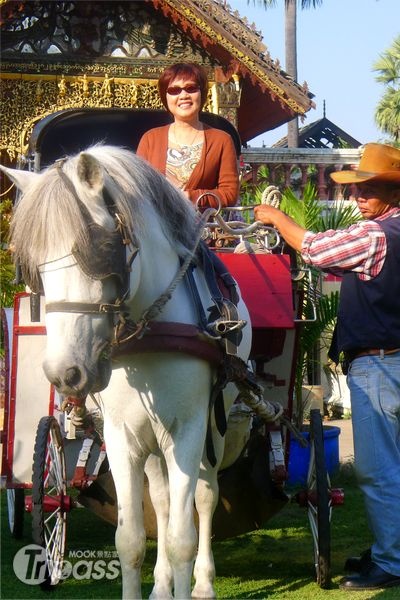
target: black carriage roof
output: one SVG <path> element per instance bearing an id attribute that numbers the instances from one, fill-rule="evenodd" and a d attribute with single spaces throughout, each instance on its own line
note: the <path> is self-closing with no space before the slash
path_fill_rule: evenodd
<path id="1" fill-rule="evenodd" d="M 163 110 L 111 108 L 81 108 L 59 111 L 45 117 L 34 126 L 29 143 L 29 154 L 39 156 L 40 169 L 53 163 L 57 159 L 63 156 L 76 153 L 95 143 L 103 143 L 120 146 L 135 150 L 143 133 L 152 128 L 172 122 L 169 113 Z M 224 130 L 230 134 L 234 142 L 238 157 L 241 151 L 241 141 L 238 133 L 234 126 L 226 119 L 216 114 L 203 112 L 200 117 L 202 121 L 211 126 Z"/>

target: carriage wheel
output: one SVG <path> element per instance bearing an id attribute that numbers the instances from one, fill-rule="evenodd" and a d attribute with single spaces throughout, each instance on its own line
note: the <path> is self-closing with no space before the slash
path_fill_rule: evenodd
<path id="1" fill-rule="evenodd" d="M 12 536 L 17 539 L 22 539 L 23 533 L 25 506 L 25 498 L 24 489 L 20 488 L 9 488 L 7 491 L 7 502 L 8 516 L 9 528 Z"/>
<path id="2" fill-rule="evenodd" d="M 46 580 L 40 585 L 46 589 L 58 584 L 61 579 L 65 547 L 67 503 L 66 488 L 66 472 L 64 452 L 61 434 L 58 423 L 54 417 L 48 416 L 41 419 L 38 426 L 35 443 L 33 464 L 32 487 L 32 532 L 33 542 L 44 548 L 46 553 Z"/>
<path id="3" fill-rule="evenodd" d="M 330 482 L 325 463 L 324 440 L 321 414 L 317 408 L 310 411 L 310 462 L 307 483 L 307 503 L 309 520 L 314 542 L 314 553 L 317 584 L 324 589 L 329 588 L 331 581 L 330 556 L 330 521 L 332 508 L 330 494 Z"/>

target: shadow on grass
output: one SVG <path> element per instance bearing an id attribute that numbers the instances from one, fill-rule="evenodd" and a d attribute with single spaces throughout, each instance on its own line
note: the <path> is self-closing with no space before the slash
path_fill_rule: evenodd
<path id="1" fill-rule="evenodd" d="M 343 573 L 342 568 L 346 557 L 350 554 L 356 554 L 370 545 L 371 541 L 366 525 L 361 494 L 357 487 L 351 465 L 345 465 L 332 480 L 332 487 L 343 487 L 345 491 L 345 504 L 334 508 L 331 526 L 333 586 L 329 592 L 319 589 L 315 582 L 313 543 L 306 510 L 296 504 L 289 504 L 258 531 L 213 544 L 217 575 L 216 588 L 218 598 L 243 599 L 275 598 L 296 600 L 325 598 L 328 593 L 329 600 L 343 598 L 343 592 L 338 589 L 338 582 Z M 43 595 L 41 588 L 25 585 L 16 578 L 12 567 L 13 558 L 20 547 L 30 543 L 30 515 L 27 515 L 23 540 L 14 540 L 8 531 L 7 512 L 5 495 L 2 491 L 1 498 L 1 556 L 2 560 L 1 599 L 8 600 L 31 598 L 73 599 L 98 598 L 116 599 L 121 597 L 121 578 L 97 581 L 90 577 L 84 577 L 80 580 L 69 578 L 54 589 L 51 595 Z M 113 527 L 101 521 L 86 509 L 76 509 L 68 515 L 66 559 L 75 562 L 70 553 L 78 550 L 95 551 L 97 557 L 113 556 L 115 552 Z M 149 541 L 143 572 L 143 596 L 148 597 L 152 588 L 152 573 L 156 556 L 156 544 Z M 358 600 L 374 597 L 391 600 L 399 597 L 395 590 L 357 595 Z M 352 598 L 353 594 L 346 593 L 346 598 Z"/>

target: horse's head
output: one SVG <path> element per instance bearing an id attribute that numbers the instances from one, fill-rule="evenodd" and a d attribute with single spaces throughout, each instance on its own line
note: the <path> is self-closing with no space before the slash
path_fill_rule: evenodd
<path id="1" fill-rule="evenodd" d="M 46 301 L 47 350 L 43 366 L 48 379 L 64 395 L 83 396 L 92 391 L 99 391 L 107 386 L 111 373 L 110 347 L 116 314 L 129 285 L 127 255 L 130 251 L 129 227 L 124 226 L 114 203 L 113 196 L 115 182 L 108 181 L 108 174 L 98 160 L 88 152 L 58 163 L 39 174 L 3 168 L 23 193 L 17 204 L 12 221 L 12 246 L 23 271 L 25 282 L 36 292 L 42 285 Z"/>

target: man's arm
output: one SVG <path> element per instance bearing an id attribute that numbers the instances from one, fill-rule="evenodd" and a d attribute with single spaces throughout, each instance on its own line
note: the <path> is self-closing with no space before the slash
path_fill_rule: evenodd
<path id="1" fill-rule="evenodd" d="M 259 205 L 254 208 L 255 221 L 258 220 L 262 222 L 266 225 L 271 225 L 276 228 L 287 243 L 289 245 L 297 251 L 301 251 L 303 239 L 306 232 L 306 230 L 300 226 L 290 217 L 278 209 L 268 205 Z"/>

